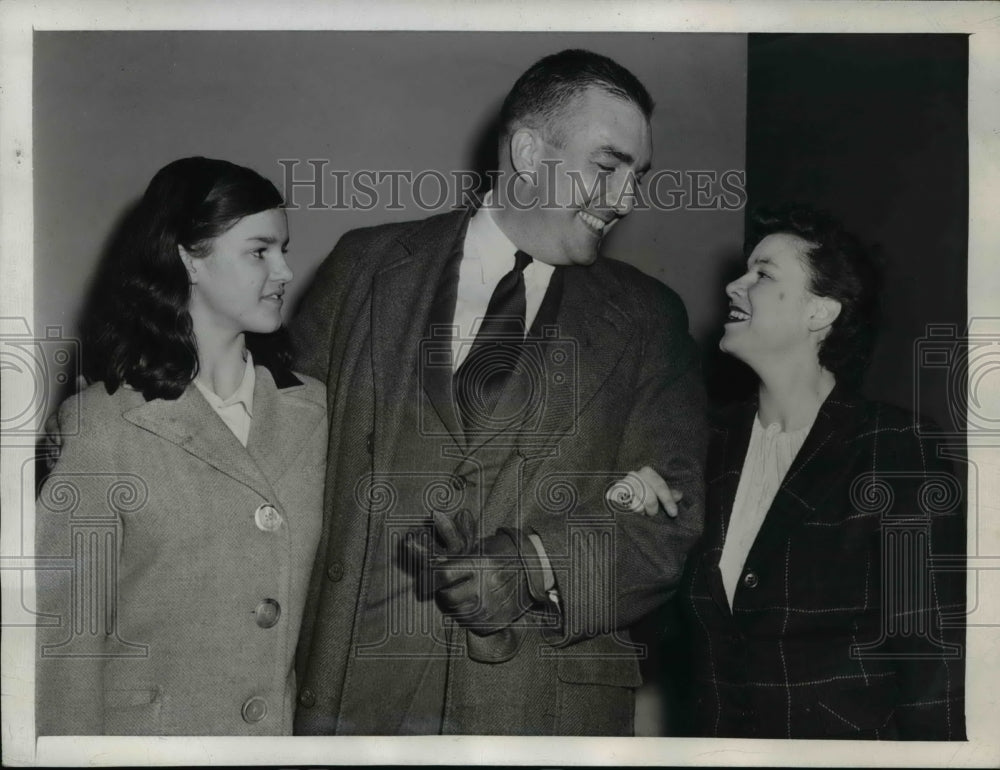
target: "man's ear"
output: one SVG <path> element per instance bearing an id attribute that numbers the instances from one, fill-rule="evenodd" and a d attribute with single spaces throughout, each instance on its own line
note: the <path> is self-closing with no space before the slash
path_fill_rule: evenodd
<path id="1" fill-rule="evenodd" d="M 196 259 L 182 245 L 178 244 L 178 249 L 179 255 L 184 265 L 189 277 L 189 281 L 192 285 L 197 283 L 197 274 Z"/>
<path id="2" fill-rule="evenodd" d="M 828 297 L 815 297 L 811 300 L 812 306 L 808 322 L 810 331 L 821 331 L 830 327 L 838 317 L 841 311 L 841 304 L 838 300 Z"/>
<path id="3" fill-rule="evenodd" d="M 515 173 L 519 175 L 524 174 L 536 174 L 542 147 L 541 138 L 534 129 L 527 127 L 521 127 L 511 134 L 509 141 L 511 164 Z"/>

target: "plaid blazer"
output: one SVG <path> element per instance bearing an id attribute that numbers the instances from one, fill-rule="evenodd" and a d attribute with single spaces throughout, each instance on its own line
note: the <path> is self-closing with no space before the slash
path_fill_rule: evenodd
<path id="1" fill-rule="evenodd" d="M 730 608 L 722 583 L 719 561 L 757 407 L 755 400 L 732 407 L 713 421 L 707 468 L 706 534 L 690 559 L 681 600 L 692 646 L 691 713 L 696 735 L 795 738 L 818 737 L 964 740 L 964 570 L 965 522 L 961 483 L 927 437 L 933 426 L 914 423 L 911 414 L 883 404 L 862 401 L 838 386 L 825 401 L 805 442 L 781 484 L 746 561 Z"/>

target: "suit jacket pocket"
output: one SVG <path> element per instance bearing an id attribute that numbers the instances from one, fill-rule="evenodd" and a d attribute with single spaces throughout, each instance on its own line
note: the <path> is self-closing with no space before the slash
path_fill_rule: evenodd
<path id="1" fill-rule="evenodd" d="M 567 655 L 560 655 L 557 665 L 557 676 L 561 682 L 576 684 L 591 684 L 635 688 L 643 683 L 636 658 L 628 656 L 603 658 L 596 655 L 585 657 L 574 657 Z"/>
<path id="2" fill-rule="evenodd" d="M 812 710 L 825 735 L 832 737 L 857 738 L 876 738 L 876 730 L 879 738 L 893 738 L 895 731 L 893 719 L 898 698 L 896 683 L 893 679 L 887 678 L 871 685 L 831 691 L 821 694 L 817 699 Z"/>
<path id="3" fill-rule="evenodd" d="M 124 689 L 109 689 L 105 691 L 105 735 L 151 735 L 160 734 L 162 730 L 161 715 L 163 703 L 163 694 L 161 688 L 155 686 Z"/>

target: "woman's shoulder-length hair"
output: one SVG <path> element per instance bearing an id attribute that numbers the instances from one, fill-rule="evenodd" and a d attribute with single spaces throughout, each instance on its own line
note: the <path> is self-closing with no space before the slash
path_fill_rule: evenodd
<path id="1" fill-rule="evenodd" d="M 208 254 L 212 240 L 228 230 L 242 217 L 283 206 L 283 199 L 273 184 L 255 171 L 221 160 L 193 157 L 174 161 L 156 173 L 141 199 L 128 212 L 114 234 L 102 260 L 83 319 L 83 371 L 89 382 L 102 381 L 110 394 L 125 384 L 141 392 L 146 400 L 178 398 L 198 373 L 198 353 L 188 306 L 190 295 L 189 277 L 180 258 L 179 246 L 198 257 Z M 246 334 L 246 342 L 257 364 L 287 368 L 292 360 L 287 332 L 283 328 L 271 335 Z"/>

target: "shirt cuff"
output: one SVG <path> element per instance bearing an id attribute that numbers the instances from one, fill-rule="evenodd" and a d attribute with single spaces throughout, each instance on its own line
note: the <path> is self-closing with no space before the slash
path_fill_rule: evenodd
<path id="1" fill-rule="evenodd" d="M 558 605 L 559 603 L 559 596 L 558 591 L 555 586 L 555 576 L 541 540 L 539 536 L 530 532 L 527 536 L 536 550 L 541 564 L 545 588 L 551 601 Z"/>

